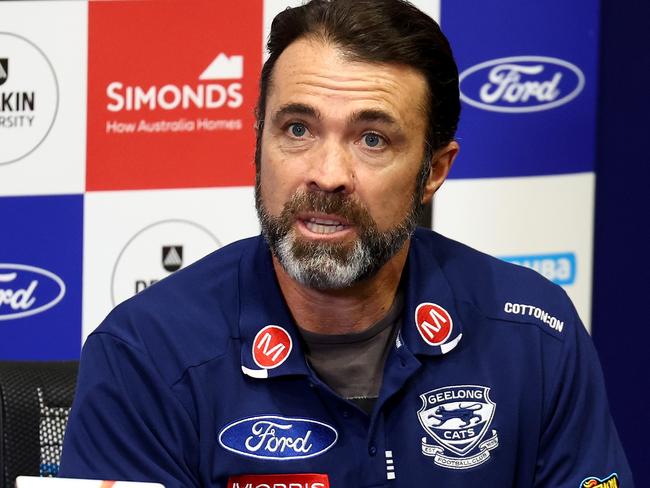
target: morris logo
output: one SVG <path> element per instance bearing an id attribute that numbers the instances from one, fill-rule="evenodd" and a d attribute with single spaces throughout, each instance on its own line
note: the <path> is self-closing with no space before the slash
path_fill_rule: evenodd
<path id="1" fill-rule="evenodd" d="M 330 488 L 329 478 L 327 474 L 303 473 L 288 473 L 286 474 L 246 474 L 233 476 L 229 477 L 227 488 Z"/>
<path id="2" fill-rule="evenodd" d="M 17 264 L 0 264 L 0 321 L 21 318 L 40 313 L 56 305 L 65 295 L 66 288 L 63 280 L 56 275 L 46 270 L 35 267 Z"/>
<path id="3" fill-rule="evenodd" d="M 252 350 L 253 358 L 256 364 L 262 368 L 271 369 L 280 366 L 290 355 L 292 348 L 292 341 L 291 337 L 286 330 L 281 327 L 274 325 L 268 325 L 262 329 L 257 333 L 253 342 Z"/>
<path id="4" fill-rule="evenodd" d="M 330 449 L 337 442 L 338 434 L 334 428 L 324 423 L 310 419 L 290 418 L 269 415 L 247 418 L 234 422 L 226 426 L 219 434 L 218 439 L 221 446 L 230 451 L 245 456 L 256 458 L 282 461 L 287 460 L 308 458 L 320 455 Z"/>
<path id="5" fill-rule="evenodd" d="M 548 110 L 565 104 L 577 97 L 584 88 L 585 76 L 579 68 L 571 63 L 557 58 L 538 56 L 519 56 L 491 60 L 481 63 L 462 72 L 459 77 L 461 98 L 465 103 L 484 110 L 509 113 L 521 113 Z"/>
<path id="6" fill-rule="evenodd" d="M 431 346 L 437 346 L 443 344 L 450 336 L 453 326 L 453 322 L 449 313 L 442 307 L 436 304 L 430 303 L 422 303 L 416 308 L 415 317 L 416 325 L 424 341 Z"/>

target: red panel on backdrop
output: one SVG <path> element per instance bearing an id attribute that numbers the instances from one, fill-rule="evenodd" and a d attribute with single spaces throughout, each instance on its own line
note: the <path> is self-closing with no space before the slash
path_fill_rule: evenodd
<path id="1" fill-rule="evenodd" d="M 254 111 L 262 52 L 262 1 L 231 2 L 170 0 L 133 2 L 129 1 L 91 2 L 89 8 L 88 157 L 86 182 L 87 190 L 114 190 L 251 185 L 254 180 Z"/>

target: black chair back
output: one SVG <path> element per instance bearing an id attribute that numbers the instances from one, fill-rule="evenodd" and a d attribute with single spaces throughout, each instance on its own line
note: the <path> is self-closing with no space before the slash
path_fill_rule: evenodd
<path id="1" fill-rule="evenodd" d="M 0 361 L 0 488 L 13 488 L 17 475 L 48 476 L 57 476 L 59 466 L 63 437 L 75 389 L 79 361 L 49 362 L 16 362 Z"/>

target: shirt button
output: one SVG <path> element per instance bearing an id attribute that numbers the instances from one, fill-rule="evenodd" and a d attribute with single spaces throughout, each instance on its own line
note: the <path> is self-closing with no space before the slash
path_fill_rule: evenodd
<path id="1" fill-rule="evenodd" d="M 343 410 L 342 412 L 342 416 L 347 419 L 351 417 L 351 414 L 349 410 Z"/>
<path id="2" fill-rule="evenodd" d="M 373 444 L 374 445 L 370 445 L 368 451 L 370 456 L 375 456 L 377 452 L 377 449 L 375 445 Z"/>

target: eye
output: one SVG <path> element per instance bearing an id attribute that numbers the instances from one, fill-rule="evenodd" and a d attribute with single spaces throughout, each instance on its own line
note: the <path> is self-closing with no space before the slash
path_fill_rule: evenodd
<path id="1" fill-rule="evenodd" d="M 380 148 L 386 145 L 386 141 L 383 137 L 378 134 L 370 132 L 363 135 L 362 139 L 364 143 L 367 147 L 374 148 Z"/>
<path id="2" fill-rule="evenodd" d="M 305 125 L 301 123 L 291 123 L 288 128 L 290 132 L 291 135 L 297 138 L 301 138 L 305 136 L 306 135 L 308 131 Z"/>

